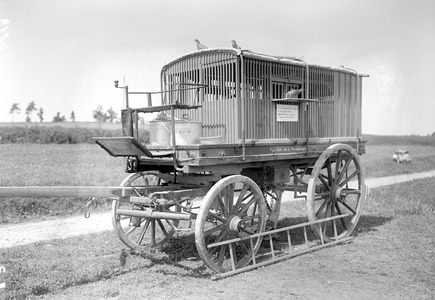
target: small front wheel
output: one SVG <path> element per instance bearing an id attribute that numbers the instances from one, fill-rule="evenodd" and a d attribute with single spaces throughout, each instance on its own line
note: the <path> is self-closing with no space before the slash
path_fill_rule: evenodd
<path id="1" fill-rule="evenodd" d="M 143 204 L 132 204 L 114 200 L 112 204 L 112 223 L 119 239 L 127 246 L 132 249 L 142 251 L 149 247 L 162 247 L 174 233 L 174 227 L 178 226 L 180 220 L 159 219 L 140 217 L 135 217 L 124 215 L 118 213 L 118 209 L 127 210 L 143 210 L 150 209 L 149 205 Z M 164 180 L 159 177 L 156 172 L 141 172 L 129 175 L 121 184 L 121 186 L 128 187 L 153 187 L 165 184 Z M 181 207 L 174 205 L 171 207 L 166 207 L 163 209 L 179 212 Z"/>

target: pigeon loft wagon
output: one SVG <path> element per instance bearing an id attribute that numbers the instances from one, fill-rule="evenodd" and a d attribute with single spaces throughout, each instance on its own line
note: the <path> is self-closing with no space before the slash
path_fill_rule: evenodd
<path id="1" fill-rule="evenodd" d="M 194 232 L 198 254 L 208 268 L 220 274 L 233 274 L 290 256 L 298 254 L 291 246 L 291 230 L 296 228 L 313 231 L 319 240 L 314 249 L 347 240 L 357 224 L 366 192 L 359 156 L 365 152 L 365 142 L 361 137 L 361 92 L 362 76 L 352 69 L 321 67 L 296 58 L 272 56 L 234 48 L 214 48 L 195 51 L 166 64 L 161 71 L 161 92 L 130 92 L 128 86 L 120 87 L 116 81 L 115 86 L 124 90 L 127 107 L 122 110 L 122 125 L 124 136 L 115 138 L 95 138 L 96 142 L 112 156 L 125 156 L 127 160 L 127 172 L 131 173 L 122 183 L 121 195 L 113 203 L 113 224 L 120 240 L 130 248 L 141 250 L 151 246 L 163 246 L 174 234 Z M 305 201 L 308 222 L 291 227 L 277 228 L 283 192 Z M 138 141 L 138 114 L 157 113 L 157 117 L 150 122 L 150 143 L 145 145 Z M 273 233 L 287 232 L 288 253 L 279 256 L 273 248 Z M 145 94 L 148 106 L 138 108 L 128 107 L 130 94 Z M 263 238 L 272 243 L 267 254 L 259 252 Z M 152 95 L 160 95 L 160 105 L 153 105 Z M 270 258 L 264 262 L 264 255 Z"/>
<path id="2" fill-rule="evenodd" d="M 121 111 L 123 136 L 117 137 L 95 137 L 96 143 L 114 157 L 125 157 L 127 176 L 119 187 L 111 188 L 109 194 L 113 197 L 112 220 L 115 231 L 121 242 L 132 249 L 143 250 L 153 247 L 163 247 L 176 235 L 194 235 L 198 256 L 217 278 L 241 272 L 280 260 L 348 240 L 359 219 L 366 189 L 359 156 L 365 153 L 365 140 L 361 138 L 361 105 L 362 75 L 351 69 L 312 65 L 301 59 L 268 55 L 234 48 L 199 49 L 176 59 L 161 68 L 161 92 L 134 92 L 115 81 L 115 87 L 124 91 L 126 107 Z M 306 222 L 286 227 L 278 226 L 283 196 L 306 202 Z M 140 113 L 157 115 L 150 123 L 150 140 L 147 145 L 138 140 Z M 130 107 L 128 98 L 133 95 L 144 98 L 144 107 Z M 295 247 L 294 231 L 303 232 L 305 247 Z M 20 189 L 6 188 L 0 191 L 4 195 L 25 195 Z M 274 237 L 279 233 L 288 247 L 278 249 Z M 53 195 L 53 186 L 50 190 L 33 188 L 32 193 Z M 98 196 L 108 193 L 90 189 Z M 83 194 L 85 189 L 71 191 Z M 59 189 L 59 194 L 68 191 Z"/>

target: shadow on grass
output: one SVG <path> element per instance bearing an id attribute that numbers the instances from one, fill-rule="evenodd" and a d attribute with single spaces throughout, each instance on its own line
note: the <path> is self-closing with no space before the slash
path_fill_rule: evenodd
<path id="1" fill-rule="evenodd" d="M 163 266 L 171 266 L 179 269 L 172 270 L 169 268 L 159 268 L 155 271 L 167 275 L 173 275 L 185 277 L 203 278 L 207 278 L 212 275 L 211 271 L 207 269 L 199 258 L 195 243 L 195 238 L 193 234 L 184 236 L 171 238 L 161 249 L 150 249 L 150 251 L 131 251 L 129 255 L 135 255 L 150 261 L 149 267 L 162 265 Z"/>
<path id="2" fill-rule="evenodd" d="M 379 227 L 389 222 L 393 219 L 393 217 L 379 216 L 366 215 L 362 215 L 360 218 L 358 223 L 354 231 L 353 236 L 357 236 L 361 234 L 378 231 L 377 227 Z"/>

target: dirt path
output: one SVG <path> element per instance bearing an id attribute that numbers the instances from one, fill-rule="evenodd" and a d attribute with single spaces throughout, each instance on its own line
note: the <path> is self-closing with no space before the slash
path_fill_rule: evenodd
<path id="1" fill-rule="evenodd" d="M 36 242 L 69 237 L 112 230 L 111 218 L 110 213 L 102 213 L 98 214 L 91 214 L 91 217 L 87 219 L 82 216 L 78 216 L 59 219 L 49 220 L 32 223 L 0 226 L 0 248 L 6 248 L 28 244 Z M 382 186 L 394 184 L 417 179 L 435 176 L 435 170 L 418 173 L 367 179 L 366 183 L 369 188 L 374 188 Z M 283 200 L 286 201 L 292 200 L 291 193 L 285 193 Z"/>

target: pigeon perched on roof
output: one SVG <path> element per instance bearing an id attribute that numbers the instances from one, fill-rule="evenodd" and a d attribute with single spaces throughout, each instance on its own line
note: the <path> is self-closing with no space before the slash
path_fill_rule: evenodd
<path id="1" fill-rule="evenodd" d="M 298 98 L 298 95 L 304 90 L 302 89 L 293 89 L 289 90 L 285 95 L 285 98 Z"/>
<path id="2" fill-rule="evenodd" d="M 241 50 L 243 49 L 239 46 L 238 45 L 236 41 L 234 40 L 230 41 L 232 42 L 232 47 L 239 50 Z"/>
<path id="3" fill-rule="evenodd" d="M 197 46 L 197 50 L 207 49 L 208 47 L 204 45 L 202 45 L 198 39 L 195 39 L 196 44 Z"/>

